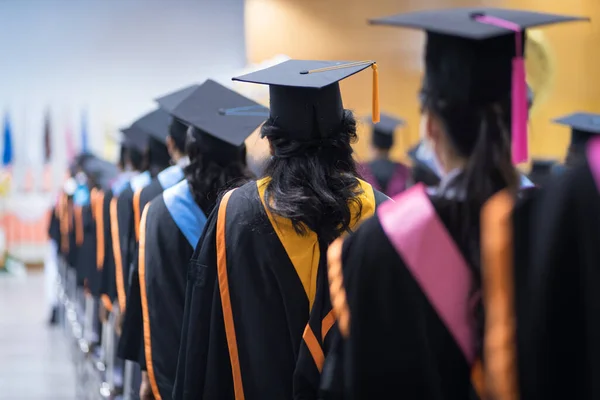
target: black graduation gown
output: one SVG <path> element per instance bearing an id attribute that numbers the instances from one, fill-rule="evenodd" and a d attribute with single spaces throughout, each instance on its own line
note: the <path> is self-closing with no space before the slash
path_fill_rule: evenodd
<path id="1" fill-rule="evenodd" d="M 583 165 L 567 169 L 541 190 L 533 203 L 529 205 L 530 210 L 527 233 L 519 239 L 527 245 L 516 246 L 515 269 L 526 269 L 527 279 L 520 292 L 517 301 L 520 382 L 522 399 L 600 399 L 600 349 L 600 325 L 598 317 L 600 313 L 600 292 L 597 287 L 600 280 L 600 247 L 597 242 L 600 237 L 600 142 L 591 141 L 588 150 L 598 145 L 596 153 L 588 154 L 588 161 Z M 594 167 L 598 171 L 594 180 Z"/>
<path id="2" fill-rule="evenodd" d="M 117 299 L 117 295 L 115 275 L 115 260 L 113 252 L 111 208 L 113 198 L 116 205 L 116 200 L 113 196 L 113 189 L 109 189 L 103 193 L 100 210 L 102 211 L 96 217 L 102 221 L 102 228 L 104 241 L 103 244 L 103 251 L 97 259 L 98 267 L 100 270 L 100 287 L 99 291 L 101 300 L 104 306 L 108 311 L 112 310 L 112 305 Z"/>
<path id="3" fill-rule="evenodd" d="M 50 240 L 54 241 L 57 245 L 57 249 L 59 249 L 61 236 L 60 227 L 59 213 L 58 208 L 58 204 L 52 208 L 49 221 L 48 230 L 48 236 Z"/>
<path id="4" fill-rule="evenodd" d="M 77 282 L 79 286 L 84 286 L 92 292 L 97 289 L 92 289 L 97 282 L 96 273 L 96 239 L 95 224 L 92 213 L 92 208 L 90 204 L 82 206 L 76 206 L 74 211 L 75 223 L 75 231 L 77 251 L 76 258 L 74 266 L 77 273 Z"/>
<path id="5" fill-rule="evenodd" d="M 140 254 L 139 271 L 143 317 L 145 357 L 149 380 L 156 398 L 171 399 L 174 385 L 184 308 L 187 279 L 187 266 L 202 232 L 207 218 L 192 198 L 187 181 L 182 181 L 159 196 L 147 207 L 142 217 L 139 248 Z"/>
<path id="6" fill-rule="evenodd" d="M 166 189 L 183 179 L 183 172 L 180 166 L 174 165 L 162 171 L 145 186 L 136 190 L 132 198 L 133 218 L 133 229 L 130 235 L 129 249 L 130 269 L 129 278 L 127 282 L 126 293 L 128 309 L 123 321 L 121 337 L 119 343 L 119 354 L 122 358 L 139 363 L 141 367 L 145 369 L 145 358 L 143 334 L 142 308 L 138 265 L 139 259 L 138 246 L 141 217 L 143 211 L 147 204 L 158 196 Z"/>
<path id="7" fill-rule="evenodd" d="M 406 189 L 411 174 L 409 167 L 401 163 L 395 162 L 388 159 L 377 159 L 365 164 L 361 165 L 361 174 L 375 189 L 380 191 L 391 197 L 396 195 Z"/>
<path id="8" fill-rule="evenodd" d="M 234 191 L 223 206 L 219 205 L 210 215 L 203 234 L 188 266 L 188 281 L 182 335 L 174 393 L 174 399 L 234 399 L 234 391 L 243 390 L 246 399 L 291 399 L 293 375 L 303 331 L 308 321 L 310 309 L 316 298 L 318 270 L 325 267 L 325 254 L 321 254 L 319 242 L 314 233 L 301 237 L 294 232 L 290 221 L 271 216 L 263 205 L 265 180 L 249 183 Z M 362 219 L 374 213 L 377 198 L 386 198 L 362 180 Z M 240 373 L 232 377 L 232 365 L 239 367 Z M 217 269 L 220 266 L 222 270 L 217 280 Z M 234 359 L 231 363 L 229 349 Z M 225 278 L 229 284 L 223 284 Z"/>
<path id="9" fill-rule="evenodd" d="M 389 397 L 392 392 L 399 397 L 415 399 L 463 399 L 476 398 L 483 389 L 483 370 L 477 367 L 477 334 L 473 305 L 478 296 L 473 290 L 470 260 L 481 257 L 473 253 L 469 258 L 470 240 L 479 237 L 479 216 L 471 215 L 473 230 L 465 239 L 459 230 L 466 216 L 457 215 L 459 200 L 442 197 L 435 192 L 424 192 L 419 204 L 401 197 L 391 206 L 404 211 L 391 218 L 391 213 L 383 213 L 385 224 L 389 227 L 400 222 L 399 217 L 412 219 L 427 204 L 432 216 L 414 225 L 424 229 L 421 233 L 398 230 L 408 239 L 398 242 L 398 238 L 391 239 L 385 228 L 379 215 L 366 221 L 360 228 L 341 243 L 335 243 L 329 251 L 331 294 L 340 330 L 344 336 L 338 335 L 324 368 L 323 383 L 328 391 L 324 398 L 365 399 Z M 498 270 L 485 272 L 489 265 L 482 265 L 483 288 L 481 293 L 486 312 L 497 320 L 497 299 L 488 297 L 492 293 L 502 293 L 504 286 L 495 282 Z M 462 260 L 460 264 L 439 268 L 431 258 L 436 251 L 445 263 L 447 259 Z M 404 246 L 411 261 L 408 265 L 396 246 Z M 443 236 L 436 236 L 431 226 L 436 226 Z M 485 323 L 486 335 L 495 326 Z M 501 201 L 511 197 L 506 193 L 500 192 Z M 487 263 L 490 253 L 480 254 Z M 514 334 L 514 325 L 510 325 L 506 331 Z M 416 190 L 422 190 L 423 186 L 412 188 L 406 195 Z"/>
<path id="10" fill-rule="evenodd" d="M 131 264 L 134 257 L 134 249 L 131 243 L 135 243 L 134 232 L 134 213 L 133 202 L 134 192 L 150 183 L 151 179 L 148 170 L 132 178 L 126 188 L 122 190 L 118 196 L 114 205 L 111 205 L 111 217 L 112 221 L 111 228 L 113 248 L 113 253 L 115 261 L 115 277 L 118 301 L 122 312 L 126 310 L 128 281 L 130 281 Z"/>

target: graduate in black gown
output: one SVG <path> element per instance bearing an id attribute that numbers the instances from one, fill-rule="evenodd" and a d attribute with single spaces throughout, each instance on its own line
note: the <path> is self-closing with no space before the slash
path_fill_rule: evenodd
<path id="1" fill-rule="evenodd" d="M 224 190 L 241 185 L 251 179 L 246 167 L 244 141 L 268 116 L 268 111 L 264 107 L 262 119 L 258 114 L 261 108 L 258 104 L 208 79 L 183 103 L 169 111 L 176 117 L 191 124 L 188 134 L 187 151 L 191 162 L 185 169 L 185 180 L 166 190 L 146 207 L 142 217 L 140 237 L 139 280 L 142 296 L 144 341 L 147 376 L 140 390 L 140 398 L 171 399 L 175 378 L 183 317 L 187 278 L 187 266 L 197 244 L 207 219 L 216 204 L 218 196 Z M 236 112 L 239 108 L 259 107 L 252 113 Z"/>
<path id="2" fill-rule="evenodd" d="M 122 130 L 124 138 L 121 148 L 118 166 L 122 171 L 110 184 L 108 189 L 102 191 L 96 196 L 98 204 L 95 218 L 98 231 L 97 238 L 101 239 L 97 243 L 96 265 L 100 272 L 100 287 L 99 291 L 101 302 L 100 316 L 101 320 L 105 320 L 108 313 L 112 311 L 113 306 L 117 301 L 116 268 L 113 250 L 111 208 L 111 203 L 116 211 L 117 198 L 126 187 L 130 179 L 145 169 L 148 134 L 138 129 L 130 127 Z"/>
<path id="3" fill-rule="evenodd" d="M 172 165 L 168 166 L 157 174 L 147 186 L 137 189 L 133 194 L 132 202 L 133 210 L 133 226 L 130 241 L 130 270 L 126 293 L 128 307 L 122 325 L 122 333 L 119 343 L 119 354 L 126 359 L 139 364 L 142 370 L 142 382 L 146 380 L 143 344 L 143 328 L 138 266 L 138 253 L 139 231 L 142 211 L 147 204 L 164 190 L 181 181 L 184 177 L 183 169 L 189 161 L 185 153 L 185 145 L 187 124 L 173 116 L 168 107 L 180 104 L 192 93 L 189 87 L 156 99 L 162 110 L 170 115 L 168 126 L 165 130 L 162 114 L 158 123 L 146 124 L 149 131 L 156 132 L 153 136 L 165 144 Z M 137 386 L 133 390 L 138 391 Z"/>
<path id="4" fill-rule="evenodd" d="M 575 161 L 558 176 L 554 177 L 538 194 L 527 211 L 517 207 L 513 220 L 529 216 L 521 225 L 526 228 L 515 232 L 515 269 L 527 271 L 526 285 L 517 294 L 520 371 L 521 399 L 597 399 L 600 395 L 597 377 L 600 373 L 600 341 L 600 326 L 598 318 L 600 303 L 598 284 L 600 277 L 600 248 L 598 241 L 600 234 L 600 114 L 577 113 L 558 120 L 571 127 L 579 147 Z"/>
<path id="5" fill-rule="evenodd" d="M 117 290 L 120 306 L 120 316 L 116 324 L 119 336 L 117 356 L 125 361 L 124 385 L 131 386 L 131 393 L 125 394 L 136 396 L 141 380 L 141 371 L 139 367 L 139 360 L 141 349 L 137 326 L 141 324 L 139 302 L 134 302 L 131 314 L 127 309 L 127 300 L 134 271 L 137 252 L 136 230 L 138 222 L 138 215 L 136 193 L 150 184 L 153 178 L 170 166 L 170 157 L 166 144 L 171 118 L 167 112 L 161 109 L 157 109 L 137 120 L 133 125 L 148 134 L 147 170 L 132 178 L 127 186 L 118 197 L 116 210 L 118 246 L 120 247 L 119 258 L 115 257 Z"/>
<path id="6" fill-rule="evenodd" d="M 381 114 L 381 121 L 372 125 L 371 148 L 374 156 L 373 160 L 360 166 L 360 172 L 364 179 L 372 185 L 376 189 L 391 197 L 403 191 L 407 186 L 407 182 L 410 176 L 410 168 L 402 163 L 390 160 L 390 151 L 394 143 L 394 134 L 397 127 L 404 125 L 404 121 L 391 115 L 385 114 Z"/>
<path id="7" fill-rule="evenodd" d="M 344 108 L 338 81 L 372 66 L 376 73 L 374 62 L 345 63 L 341 62 L 290 60 L 273 67 L 233 79 L 270 86 L 270 116 L 261 129 L 262 136 L 269 140 L 272 156 L 266 167 L 264 177 L 225 194 L 209 217 L 203 234 L 189 264 L 184 318 L 174 394 L 175 399 L 290 399 L 293 395 L 293 375 L 301 341 L 325 266 L 325 253 L 328 244 L 340 235 L 356 227 L 359 222 L 373 214 L 377 204 L 388 198 L 358 177 L 351 144 L 356 138 L 356 122 L 352 113 Z M 241 107 L 239 112 L 251 112 Z"/>
<path id="8" fill-rule="evenodd" d="M 130 242 L 128 247 L 130 264 L 126 290 L 127 308 L 122 326 L 122 335 L 119 342 L 119 354 L 128 360 L 136 362 L 143 367 L 144 363 L 142 358 L 143 354 L 142 315 L 138 269 L 138 252 L 139 228 L 143 209 L 148 202 L 170 187 L 181 181 L 184 177 L 183 168 L 189 162 L 184 150 L 187 125 L 178 120 L 173 118 L 168 129 L 168 135 L 165 139 L 165 144 L 173 164 L 161 171 L 145 186 L 136 190 L 132 198 L 132 206 L 133 210 Z"/>
<path id="9" fill-rule="evenodd" d="M 146 170 L 132 177 L 111 205 L 111 229 L 115 267 L 115 277 L 119 307 L 122 314 L 126 311 L 126 300 L 132 262 L 134 258 L 135 247 L 134 220 L 134 207 L 133 198 L 136 191 L 148 185 L 156 174 L 169 166 L 170 158 L 164 141 L 168 134 L 168 129 L 171 119 L 168 113 L 160 108 L 141 117 L 132 124 L 132 128 L 147 133 L 147 149 Z"/>
<path id="10" fill-rule="evenodd" d="M 376 216 L 362 224 L 355 233 L 332 244 L 328 253 L 331 298 L 342 339 L 333 351 L 336 357 L 326 360 L 343 366 L 339 374 L 343 381 L 329 395 L 352 399 L 388 398 L 392 392 L 398 397 L 416 399 L 516 398 L 516 382 L 508 380 L 498 381 L 494 375 L 497 369 L 514 366 L 514 355 L 504 354 L 501 361 L 494 350 L 514 335 L 514 320 L 504 315 L 508 306 L 500 301 L 509 290 L 505 270 L 497 270 L 497 258 L 489 257 L 494 237 L 488 237 L 489 220 L 506 213 L 520 187 L 520 177 L 511 162 L 511 137 L 526 125 L 526 117 L 511 129 L 511 104 L 521 117 L 526 113 L 525 96 L 511 98 L 513 57 L 522 55 L 515 47 L 517 35 L 493 24 L 517 21 L 522 28 L 561 21 L 564 17 L 525 12 L 484 9 L 436 10 L 404 14 L 382 19 L 378 23 L 426 29 L 425 68 L 421 96 L 422 136 L 433 151 L 443 175 L 440 185 L 434 191 L 418 184 L 379 208 Z M 522 90 L 525 84 L 523 75 L 517 82 Z"/>
<path id="11" fill-rule="evenodd" d="M 565 160 L 563 164 L 558 164 L 553 166 L 552 171 L 553 175 L 561 174 L 567 170 L 568 168 L 580 165 L 586 162 L 586 146 L 588 141 L 592 135 L 589 132 L 573 127 L 570 132 L 570 141 Z M 591 114 L 585 113 L 574 113 L 554 120 L 554 122 L 563 125 L 570 127 L 573 122 L 578 123 L 577 118 L 588 118 L 597 117 Z"/>

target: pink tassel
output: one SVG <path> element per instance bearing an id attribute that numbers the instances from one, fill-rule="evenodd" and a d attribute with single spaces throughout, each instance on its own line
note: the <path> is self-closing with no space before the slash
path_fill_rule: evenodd
<path id="1" fill-rule="evenodd" d="M 527 91 L 525 65 L 522 47 L 522 29 L 519 25 L 512 22 L 495 17 L 483 15 L 475 18 L 478 22 L 504 28 L 516 32 L 516 56 L 513 60 L 512 69 L 512 124 L 511 128 L 512 156 L 512 163 L 516 164 L 527 161 L 528 157 L 528 134 L 527 130 L 528 126 L 527 122 L 528 116 Z"/>

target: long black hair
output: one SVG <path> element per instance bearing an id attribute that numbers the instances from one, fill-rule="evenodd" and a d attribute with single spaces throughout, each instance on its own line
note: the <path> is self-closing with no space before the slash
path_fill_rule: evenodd
<path id="1" fill-rule="evenodd" d="M 207 216 L 212 211 L 216 204 L 219 195 L 225 190 L 236 187 L 252 179 L 252 176 L 246 167 L 246 145 L 234 146 L 201 131 L 195 127 L 190 126 L 187 132 L 186 151 L 191 163 L 185 167 L 184 172 L 194 200 Z"/>
<path id="2" fill-rule="evenodd" d="M 448 189 L 463 193 L 465 197 L 451 203 L 451 225 L 459 228 L 461 247 L 466 253 L 468 264 L 472 269 L 474 283 L 472 291 L 475 301 L 475 318 L 477 325 L 478 337 L 483 339 L 484 329 L 484 314 L 483 305 L 478 295 L 481 285 L 480 234 L 480 212 L 487 200 L 500 190 L 507 188 L 516 194 L 519 180 L 517 172 L 511 161 L 510 120 L 510 96 L 503 101 L 479 106 L 464 106 L 439 99 L 423 92 L 423 109 L 439 119 L 442 123 L 452 146 L 457 155 L 468 160 L 462 173 Z M 483 341 L 477 344 L 478 354 L 482 352 Z M 443 192 L 439 195 L 444 196 Z"/>
<path id="3" fill-rule="evenodd" d="M 344 232 L 349 231 L 354 217 L 359 218 L 362 205 L 357 195 L 361 193 L 351 144 L 357 140 L 356 121 L 351 111 L 345 109 L 343 120 L 338 131 L 328 138 L 303 141 L 291 139 L 277 125 L 274 119 L 267 120 L 262 128 L 262 135 L 270 140 L 274 155 L 265 167 L 265 174 L 271 178 L 265 190 L 265 202 L 271 213 L 291 220 L 293 227 L 298 234 L 306 234 L 308 230 L 314 231 L 322 242 L 329 243 Z M 351 203 L 357 204 L 359 212 L 357 216 L 351 214 Z"/>

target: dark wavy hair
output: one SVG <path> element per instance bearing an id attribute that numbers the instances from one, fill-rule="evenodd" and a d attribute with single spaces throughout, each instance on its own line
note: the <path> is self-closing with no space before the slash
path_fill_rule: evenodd
<path id="1" fill-rule="evenodd" d="M 246 166 L 246 148 L 243 144 L 239 147 L 233 146 L 210 135 L 206 134 L 191 125 L 187 130 L 186 151 L 191 163 L 185 167 L 184 172 L 194 200 L 207 216 L 213 210 L 220 194 L 229 189 L 240 186 L 253 178 Z"/>
<path id="2" fill-rule="evenodd" d="M 269 139 L 274 155 L 265 167 L 265 174 L 270 177 L 265 193 L 265 202 L 270 212 L 290 220 L 296 232 L 304 236 L 310 230 L 316 233 L 322 242 L 329 243 L 346 231 L 350 231 L 353 216 L 350 207 L 353 202 L 358 206 L 359 214 L 355 217 L 359 219 L 362 205 L 357 195 L 361 193 L 351 144 L 357 140 L 356 121 L 351 111 L 345 109 L 343 120 L 338 131 L 327 138 L 304 141 L 290 139 L 288 134 L 278 127 L 274 119 L 267 120 L 262 128 L 262 135 Z"/>

